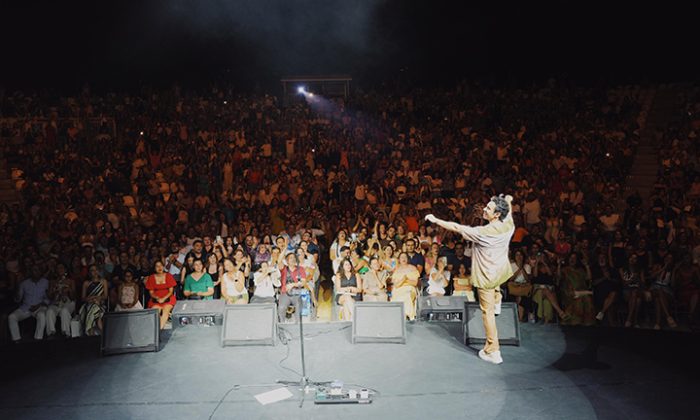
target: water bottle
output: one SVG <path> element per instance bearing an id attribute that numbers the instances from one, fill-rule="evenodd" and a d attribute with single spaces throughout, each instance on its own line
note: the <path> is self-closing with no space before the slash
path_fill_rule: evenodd
<path id="1" fill-rule="evenodd" d="M 310 296 L 308 290 L 304 289 L 303 289 L 300 294 L 301 306 L 301 315 L 304 316 L 309 316 L 310 312 Z"/>

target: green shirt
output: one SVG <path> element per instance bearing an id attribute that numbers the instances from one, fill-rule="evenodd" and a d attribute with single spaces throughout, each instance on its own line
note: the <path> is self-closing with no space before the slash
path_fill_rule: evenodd
<path id="1" fill-rule="evenodd" d="M 214 285 L 211 277 L 208 273 L 204 273 L 198 281 L 194 279 L 190 273 L 185 279 L 184 291 L 189 291 L 195 294 L 202 292 L 207 292 L 209 288 L 213 289 Z M 207 300 L 212 300 L 214 296 L 207 296 L 200 299 Z"/>

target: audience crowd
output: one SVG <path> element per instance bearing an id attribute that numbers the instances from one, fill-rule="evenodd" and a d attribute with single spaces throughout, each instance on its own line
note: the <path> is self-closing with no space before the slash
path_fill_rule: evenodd
<path id="1" fill-rule="evenodd" d="M 472 300 L 470 243 L 423 221 L 427 213 L 465 224 L 479 224 L 480 208 L 496 193 L 512 194 L 517 228 L 511 246 L 514 276 L 503 288 L 509 299 L 518 302 L 521 321 L 583 325 L 670 327 L 697 322 L 697 302 L 700 291 L 700 248 L 696 243 L 700 178 L 697 173 L 700 97 L 695 90 L 683 97 L 678 119 L 659 137 L 660 173 L 648 207 L 637 193 L 626 194 L 625 185 L 648 110 L 643 99 L 650 90 L 634 86 L 612 89 L 576 88 L 553 81 L 526 89 L 498 89 L 464 82 L 450 89 L 415 90 L 405 94 L 358 91 L 349 98 L 308 101 L 264 95 L 242 95 L 216 87 L 204 92 L 167 91 L 96 95 L 86 88 L 75 98 L 57 98 L 17 93 L 0 98 L 2 150 L 21 198 L 18 203 L 0 206 L 0 311 L 12 340 L 20 340 L 19 321 L 36 317 L 35 339 L 58 332 L 70 336 L 71 320 L 80 320 L 84 334 L 100 334 L 105 311 L 159 308 L 164 328 L 177 299 L 223 299 L 232 304 L 278 301 L 281 321 L 309 305 L 313 316 L 326 301 L 333 300 L 335 319 L 351 319 L 354 301 L 403 301 L 409 318 L 415 319 L 417 295 L 462 295 Z"/>

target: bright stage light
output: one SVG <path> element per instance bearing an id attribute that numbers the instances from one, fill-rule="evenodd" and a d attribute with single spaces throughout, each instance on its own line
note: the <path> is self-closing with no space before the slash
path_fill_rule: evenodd
<path id="1" fill-rule="evenodd" d="M 302 94 L 306 93 L 305 88 L 304 86 L 299 86 L 297 90 L 299 94 L 300 93 Z"/>

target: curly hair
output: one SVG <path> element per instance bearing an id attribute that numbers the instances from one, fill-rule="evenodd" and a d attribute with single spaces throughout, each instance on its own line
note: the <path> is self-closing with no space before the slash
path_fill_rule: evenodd
<path id="1" fill-rule="evenodd" d="M 495 206 L 494 212 L 500 213 L 499 219 L 502 221 L 505 219 L 510 211 L 510 206 L 504 195 L 500 193 L 500 195 L 491 197 L 491 201 L 494 202 Z"/>

